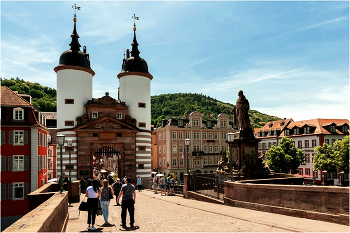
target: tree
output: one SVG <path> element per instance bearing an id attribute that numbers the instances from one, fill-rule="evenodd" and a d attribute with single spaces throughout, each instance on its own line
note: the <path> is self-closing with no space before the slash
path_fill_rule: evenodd
<path id="1" fill-rule="evenodd" d="M 348 173 L 349 171 L 349 135 L 346 135 L 343 140 L 339 140 L 334 143 L 334 147 L 336 148 L 335 153 L 335 155 L 339 158 L 340 162 L 340 167 L 339 165 L 340 170 L 341 170 Z"/>
<path id="2" fill-rule="evenodd" d="M 317 152 L 313 159 L 313 169 L 314 171 L 318 170 L 337 171 L 337 168 L 339 168 L 341 163 L 339 155 L 339 153 L 335 153 L 335 151 L 331 146 L 326 143 L 325 142 L 322 146 L 318 146 L 314 148 L 315 152 Z"/>
<path id="3" fill-rule="evenodd" d="M 296 173 L 297 169 L 304 160 L 304 152 L 300 149 L 296 148 L 291 138 L 283 137 L 281 138 L 279 146 L 276 146 L 272 145 L 268 152 L 266 154 L 268 160 L 267 163 L 270 169 L 274 170 L 276 172 L 287 173 L 291 170 L 293 174 Z"/>

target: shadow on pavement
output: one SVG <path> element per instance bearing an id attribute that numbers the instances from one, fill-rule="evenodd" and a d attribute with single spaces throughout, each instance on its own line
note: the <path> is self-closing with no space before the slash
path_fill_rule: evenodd
<path id="1" fill-rule="evenodd" d="M 134 231 L 140 228 L 138 227 L 140 226 L 135 226 L 133 227 L 128 227 L 118 229 L 121 231 Z"/>

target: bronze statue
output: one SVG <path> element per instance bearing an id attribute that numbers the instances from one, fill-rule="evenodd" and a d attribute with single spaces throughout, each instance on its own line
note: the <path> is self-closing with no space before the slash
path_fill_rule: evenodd
<path id="1" fill-rule="evenodd" d="M 254 137 L 253 131 L 251 126 L 249 117 L 248 113 L 249 109 L 250 109 L 248 100 L 246 98 L 243 94 L 243 92 L 241 89 L 238 93 L 239 98 L 237 99 L 236 106 L 232 109 L 233 115 L 234 125 L 236 125 L 240 131 L 240 137 Z"/>

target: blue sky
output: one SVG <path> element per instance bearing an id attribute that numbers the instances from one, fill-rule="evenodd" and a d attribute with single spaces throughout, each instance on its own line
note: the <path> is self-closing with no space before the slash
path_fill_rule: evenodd
<path id="1" fill-rule="evenodd" d="M 117 76 L 121 69 L 124 49 L 131 49 L 133 20 L 131 16 L 135 14 L 141 19 L 137 22 L 137 37 L 141 57 L 147 61 L 150 73 L 154 76 L 151 85 L 151 94 L 156 95 L 168 93 L 201 93 L 222 101 L 236 104 L 238 90 L 242 90 L 249 101 L 251 108 L 267 114 L 299 120 L 318 118 L 349 118 L 349 3 L 345 1 L 339 2 L 272 2 L 256 1 L 252 2 L 238 1 L 217 2 L 159 1 L 154 2 L 94 1 L 62 1 L 58 2 L 48 1 L 31 2 L 1 1 L 1 78 L 18 77 L 25 80 L 56 88 L 56 74 L 53 70 L 58 64 L 60 54 L 69 48 L 73 26 L 73 4 L 77 3 L 81 8 L 77 13 L 77 28 L 80 44 L 87 47 L 87 51 L 90 55 L 91 67 L 95 71 L 93 93 L 93 97 L 102 97 L 107 90 L 116 99 L 119 82 Z"/>

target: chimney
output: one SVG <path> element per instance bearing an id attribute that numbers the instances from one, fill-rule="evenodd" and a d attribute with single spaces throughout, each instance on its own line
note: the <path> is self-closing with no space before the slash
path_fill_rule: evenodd
<path id="1" fill-rule="evenodd" d="M 210 113 L 208 113 L 208 120 L 210 120 Z"/>
<path id="2" fill-rule="evenodd" d="M 185 118 L 188 119 L 190 114 L 190 111 L 188 109 L 186 112 Z"/>

